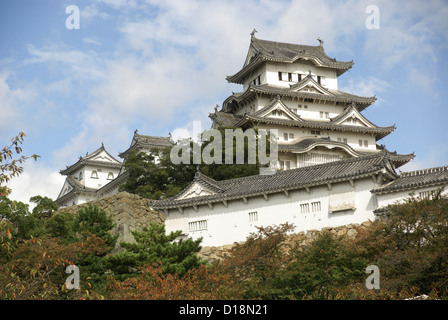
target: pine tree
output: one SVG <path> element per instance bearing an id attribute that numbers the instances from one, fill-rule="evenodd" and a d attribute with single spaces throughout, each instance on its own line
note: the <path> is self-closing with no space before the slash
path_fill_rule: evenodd
<path id="1" fill-rule="evenodd" d="M 131 232 L 136 242 L 128 243 L 119 243 L 125 250 L 108 258 L 110 267 L 118 277 L 120 274 L 122 279 L 135 274 L 139 268 L 145 265 L 160 264 L 164 274 L 174 274 L 183 275 L 193 268 L 200 266 L 202 262 L 196 254 L 201 248 L 200 244 L 202 240 L 201 238 L 194 241 L 190 238 L 185 240 L 177 238 L 181 235 L 181 231 L 172 232 L 167 235 L 165 230 L 165 226 L 154 223 L 151 223 L 149 228 L 145 227 L 140 231 L 135 231 Z"/>

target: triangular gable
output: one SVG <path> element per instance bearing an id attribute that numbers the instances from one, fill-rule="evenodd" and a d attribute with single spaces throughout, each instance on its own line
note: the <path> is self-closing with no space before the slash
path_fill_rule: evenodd
<path id="1" fill-rule="evenodd" d="M 115 159 L 111 156 L 105 151 L 103 151 L 98 154 L 94 156 L 84 158 L 86 159 L 94 161 L 108 162 L 113 163 L 121 163 Z"/>
<path id="2" fill-rule="evenodd" d="M 74 187 L 70 182 L 68 178 L 66 178 L 64 183 L 59 194 L 57 198 L 58 199 L 72 191 L 74 188 Z"/>
<path id="3" fill-rule="evenodd" d="M 121 163 L 112 156 L 105 150 L 104 145 L 101 146 L 101 147 L 89 155 L 87 155 L 82 159 L 87 160 L 94 161 L 107 162 L 111 163 L 120 164 Z"/>
<path id="4" fill-rule="evenodd" d="M 281 101 L 279 97 L 276 97 L 278 98 L 260 110 L 254 113 L 254 115 L 262 117 L 266 117 L 278 119 L 285 119 L 290 120 L 303 121 L 298 114 L 297 114 L 293 112 Z M 281 112 L 281 115 L 278 114 Z"/>
<path id="5" fill-rule="evenodd" d="M 258 53 L 253 46 L 251 42 L 251 46 L 250 44 L 248 52 L 246 58 L 246 59 L 244 63 L 243 68 L 247 66 L 257 54 Z"/>
<path id="6" fill-rule="evenodd" d="M 324 94 L 322 95 L 334 96 L 334 94 L 333 94 L 314 80 L 310 74 L 304 78 L 304 79 L 297 83 L 296 84 L 290 85 L 290 91 L 296 92 L 311 93 Z"/>
<path id="7" fill-rule="evenodd" d="M 354 105 L 352 105 L 349 107 L 342 113 L 336 117 L 331 120 L 336 124 L 347 125 L 359 125 L 370 128 L 377 128 L 377 126 L 365 118 L 358 110 Z"/>
<path id="8" fill-rule="evenodd" d="M 198 181 L 195 181 L 183 192 L 182 193 L 176 200 L 192 198 L 194 197 L 207 196 L 212 195 L 217 193 L 211 189 L 204 184 Z"/>

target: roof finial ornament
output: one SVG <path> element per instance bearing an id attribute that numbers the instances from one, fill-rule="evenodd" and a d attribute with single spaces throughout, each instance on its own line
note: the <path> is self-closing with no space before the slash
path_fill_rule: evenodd
<path id="1" fill-rule="evenodd" d="M 312 76 L 312 73 L 310 69 L 309 69 L 308 73 L 309 71 L 309 76 Z"/>
<path id="2" fill-rule="evenodd" d="M 215 114 L 217 114 L 219 106 L 218 105 L 217 103 L 216 106 L 214 108 Z"/>
<path id="3" fill-rule="evenodd" d="M 277 94 L 276 97 L 277 100 L 280 100 L 281 98 L 280 94 Z"/>
<path id="4" fill-rule="evenodd" d="M 319 37 L 316 39 L 319 41 L 320 45 L 320 47 L 324 47 L 323 46 L 324 41 Z"/>
<path id="5" fill-rule="evenodd" d="M 255 33 L 259 32 L 254 28 L 252 32 L 251 33 L 251 37 L 252 39 L 255 38 Z"/>
<path id="6" fill-rule="evenodd" d="M 134 135 L 138 133 L 138 129 L 135 129 L 134 134 Z"/>

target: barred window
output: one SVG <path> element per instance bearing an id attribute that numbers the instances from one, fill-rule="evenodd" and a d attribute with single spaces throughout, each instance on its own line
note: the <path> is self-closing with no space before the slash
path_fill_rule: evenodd
<path id="1" fill-rule="evenodd" d="M 309 204 L 307 203 L 303 204 L 301 204 L 300 207 L 301 213 L 309 213 Z"/>
<path id="2" fill-rule="evenodd" d="M 190 232 L 194 231 L 207 230 L 207 220 L 201 220 L 197 221 L 189 222 L 189 230 Z"/>
<path id="3" fill-rule="evenodd" d="M 317 212 L 321 211 L 321 202 L 319 201 L 315 201 L 317 202 L 311 202 L 311 208 L 312 212 Z"/>
<path id="4" fill-rule="evenodd" d="M 258 214 L 255 210 L 255 212 L 249 212 L 249 222 L 254 222 L 258 221 Z"/>

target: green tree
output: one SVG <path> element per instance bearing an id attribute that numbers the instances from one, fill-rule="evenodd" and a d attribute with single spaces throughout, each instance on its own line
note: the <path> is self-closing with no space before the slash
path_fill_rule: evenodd
<path id="1" fill-rule="evenodd" d="M 19 155 L 22 151 L 21 145 L 23 142 L 26 135 L 24 132 L 19 132 L 19 134 L 11 139 L 11 143 L 3 148 L 0 152 L 0 195 L 8 195 L 11 190 L 5 186 L 2 186 L 2 184 L 9 182 L 12 178 L 17 176 L 23 172 L 23 167 L 20 165 L 25 162 L 27 159 L 32 158 L 36 161 L 39 156 L 35 154 L 30 156 L 26 156 L 22 155 L 17 158 L 14 158 L 14 154 Z"/>
<path id="2" fill-rule="evenodd" d="M 178 142 L 188 150 L 188 163 L 181 163 L 177 164 L 173 162 L 170 156 L 171 148 L 167 148 L 159 150 L 153 149 L 151 154 L 141 153 L 130 154 L 124 164 L 126 170 L 129 174 L 129 179 L 120 187 L 120 191 L 126 191 L 132 193 L 138 194 L 143 197 L 154 199 L 159 199 L 173 196 L 177 194 L 186 187 L 193 179 L 198 169 L 204 174 L 216 180 L 230 179 L 258 174 L 261 167 L 257 151 L 255 150 L 255 163 L 249 163 L 249 151 L 257 148 L 249 143 L 249 139 L 245 137 L 243 146 L 244 152 L 244 163 L 237 165 L 237 143 L 235 137 L 232 143 L 233 160 L 231 165 L 225 163 L 226 148 L 225 141 L 225 130 L 235 128 L 219 128 L 221 140 L 221 163 L 217 163 L 207 164 L 202 161 L 198 164 L 194 164 L 195 150 L 199 150 L 202 156 L 204 149 L 214 142 L 213 137 L 208 141 L 204 141 L 200 146 L 195 142 L 190 140 Z M 267 148 L 267 152 L 270 153 L 270 146 L 268 142 Z M 157 165 L 154 160 L 156 156 L 158 160 Z M 214 151 L 210 154 L 214 156 Z"/>
<path id="3" fill-rule="evenodd" d="M 112 235 L 110 232 L 115 225 L 112 218 L 103 210 L 94 205 L 88 204 L 90 205 L 79 210 L 75 217 L 73 225 L 74 225 L 74 230 L 82 238 L 84 233 L 89 233 L 93 234 L 104 239 L 108 245 L 112 248 L 115 246 L 118 235 Z"/>
<path id="4" fill-rule="evenodd" d="M 60 238 L 63 243 L 68 244 L 77 241 L 77 238 L 75 230 L 75 215 L 65 212 L 58 212 L 45 221 L 44 226 L 49 235 L 55 237 Z"/>
<path id="5" fill-rule="evenodd" d="M 222 262 L 222 266 L 226 272 L 230 272 L 237 281 L 243 283 L 245 288 L 244 299 L 287 299 L 291 294 L 284 279 L 286 277 L 287 267 L 291 262 L 291 256 L 287 253 L 290 247 L 285 241 L 287 237 L 287 233 L 291 232 L 295 227 L 289 223 L 282 224 L 264 227 L 257 227 L 258 231 L 250 234 L 246 241 L 240 244 L 236 244 L 230 251 L 228 256 Z"/>
<path id="6" fill-rule="evenodd" d="M 336 237 L 329 232 L 322 232 L 312 243 L 305 247 L 297 248 L 294 253 L 295 255 L 294 262 L 289 265 L 289 277 L 287 282 L 293 293 L 296 298 L 300 298 L 304 296 L 319 299 L 334 299 L 339 289 L 354 282 L 359 281 L 365 277 L 365 270 L 369 263 L 355 251 L 347 247 L 341 237 Z"/>
<path id="7" fill-rule="evenodd" d="M 197 267 L 202 264 L 196 253 L 200 251 L 201 247 L 200 245 L 202 238 L 194 241 L 190 238 L 185 240 L 181 239 L 175 240 L 181 235 L 181 231 L 173 232 L 167 235 L 163 224 L 150 223 L 149 229 L 145 227 L 142 231 L 135 231 L 131 232 L 136 242 L 123 242 L 119 244 L 126 250 L 118 253 L 119 254 L 109 256 L 109 265 L 118 278 L 125 278 L 135 274 L 139 268 L 145 265 L 160 264 L 164 273 L 183 275 L 190 270 Z"/>
<path id="8" fill-rule="evenodd" d="M 50 218 L 53 212 L 57 210 L 58 206 L 52 199 L 45 196 L 43 197 L 39 195 L 30 198 L 30 202 L 31 202 L 36 204 L 32 211 L 33 215 L 37 218 L 41 218 L 39 219 L 46 218 Z"/>
<path id="9" fill-rule="evenodd" d="M 429 198 L 420 198 L 412 195 L 403 203 L 392 204 L 387 207 L 387 217 L 380 225 L 372 237 L 380 236 L 388 240 L 383 242 L 383 250 L 377 253 L 374 257 L 384 279 L 387 289 L 398 291 L 415 287 L 419 294 L 428 294 L 435 289 L 441 296 L 448 297 L 448 198 L 440 193 L 444 189 L 440 189 Z"/>

